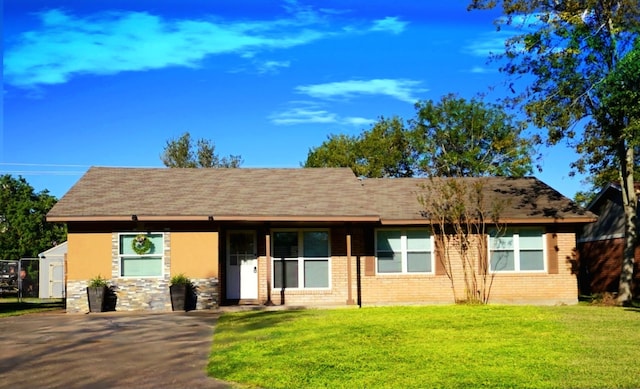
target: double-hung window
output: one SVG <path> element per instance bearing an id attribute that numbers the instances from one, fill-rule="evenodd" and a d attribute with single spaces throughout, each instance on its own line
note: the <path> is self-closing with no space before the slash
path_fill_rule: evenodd
<path id="1" fill-rule="evenodd" d="M 272 255 L 273 267 L 273 287 L 277 289 L 286 288 L 329 288 L 329 263 L 330 253 L 329 230 L 288 230 L 273 232 L 273 251 Z"/>
<path id="2" fill-rule="evenodd" d="M 163 234 L 121 234 L 119 237 L 119 250 L 120 276 L 125 277 L 161 277 L 163 274 Z M 137 243 L 138 251 L 134 248 Z M 139 243 L 142 239 L 143 244 Z M 146 238 L 148 242 L 144 241 Z"/>
<path id="3" fill-rule="evenodd" d="M 376 230 L 376 247 L 377 273 L 433 273 L 433 243 L 432 238 L 428 230 L 424 229 L 396 230 L 398 229 Z"/>
<path id="4" fill-rule="evenodd" d="M 534 228 L 524 229 L 508 229 L 502 233 L 495 231 L 491 231 L 489 238 L 490 262 L 490 270 L 493 272 L 536 272 L 545 271 L 544 248 L 543 230 Z"/>

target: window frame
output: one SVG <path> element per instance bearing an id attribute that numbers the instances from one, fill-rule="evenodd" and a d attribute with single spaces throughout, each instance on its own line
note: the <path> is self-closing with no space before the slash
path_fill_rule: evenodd
<path id="1" fill-rule="evenodd" d="M 375 231 L 374 241 L 375 257 L 375 269 L 376 275 L 387 276 L 427 275 L 435 275 L 435 243 L 433 234 L 429 228 L 377 228 Z M 379 272 L 378 237 L 378 233 L 381 231 L 396 231 L 400 232 L 401 246 L 401 272 Z M 427 251 L 430 256 L 430 265 L 431 271 L 427 272 L 408 272 L 408 254 L 412 252 L 423 252 L 425 251 L 413 250 L 408 250 L 408 231 L 423 231 L 428 234 L 430 247 Z"/>
<path id="2" fill-rule="evenodd" d="M 495 229 L 490 230 L 487 236 L 487 247 L 488 253 L 487 257 L 488 263 L 488 270 L 490 274 L 521 274 L 525 273 L 536 274 L 544 274 L 548 273 L 547 234 L 544 227 L 507 227 L 504 236 L 511 236 L 513 239 L 513 250 L 498 250 L 501 251 L 513 251 L 514 255 L 514 270 L 493 270 L 491 266 L 491 257 L 492 251 L 491 243 L 492 233 Z M 541 241 L 542 260 L 543 268 L 539 270 L 521 270 L 521 259 L 520 255 L 521 251 L 538 251 L 540 250 L 526 249 L 520 249 L 520 231 L 540 231 Z M 510 231 L 511 235 L 507 235 Z"/>
<path id="3" fill-rule="evenodd" d="M 281 232 L 293 232 L 297 233 L 297 240 L 298 244 L 297 249 L 298 257 L 285 257 L 285 262 L 292 262 L 296 261 L 298 265 L 298 287 L 284 287 L 285 290 L 298 290 L 302 291 L 321 290 L 332 290 L 331 232 L 330 228 L 277 228 L 271 230 L 270 237 L 271 244 L 270 248 L 272 291 L 283 290 L 282 286 L 276 288 L 275 281 L 275 268 L 276 262 L 281 262 L 283 258 L 275 257 L 274 253 L 275 247 L 275 234 Z M 327 287 L 304 287 L 304 281 L 305 261 L 327 261 L 327 279 L 328 277 Z M 327 235 L 327 257 L 304 257 L 304 232 L 325 232 Z"/>
<path id="4" fill-rule="evenodd" d="M 163 279 L 165 275 L 165 236 L 164 232 L 141 232 L 119 232 L 117 238 L 117 242 L 118 250 L 117 248 L 118 264 L 118 278 L 123 279 Z M 136 254 L 122 254 L 121 245 L 123 236 L 135 236 L 139 234 L 154 235 L 160 235 L 162 242 L 162 248 L 159 254 L 144 254 L 140 255 Z M 123 275 L 123 259 L 128 258 L 142 258 L 145 257 L 159 257 L 160 275 Z"/>

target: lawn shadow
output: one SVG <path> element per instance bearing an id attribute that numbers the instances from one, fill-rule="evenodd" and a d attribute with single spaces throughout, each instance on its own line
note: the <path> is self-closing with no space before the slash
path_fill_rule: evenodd
<path id="1" fill-rule="evenodd" d="M 257 308 L 246 313 L 242 313 L 235 315 L 224 315 L 222 319 L 233 324 L 231 330 L 232 331 L 242 333 L 248 331 L 259 330 L 265 328 L 272 327 L 281 323 L 290 321 L 309 314 L 307 310 L 293 307 L 285 310 L 265 310 L 261 308 Z"/>

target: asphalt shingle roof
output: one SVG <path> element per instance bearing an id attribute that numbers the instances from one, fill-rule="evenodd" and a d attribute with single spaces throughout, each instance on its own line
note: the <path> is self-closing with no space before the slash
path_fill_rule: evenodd
<path id="1" fill-rule="evenodd" d="M 131 220 L 133 214 L 141 220 L 283 220 L 381 221 L 390 223 L 406 221 L 425 222 L 418 199 L 418 194 L 435 186 L 429 178 L 357 179 L 349 168 L 238 169 L 117 168 L 92 167 L 48 213 L 49 221 L 110 220 Z M 594 216 L 536 178 L 491 178 L 457 178 L 464 181 L 484 180 L 485 200 L 497 199 L 507 201 L 500 217 L 520 222 L 533 221 L 585 222 L 595 220 Z"/>
<path id="2" fill-rule="evenodd" d="M 595 215 L 581 208 L 575 203 L 541 181 L 533 177 L 518 178 L 499 177 L 466 178 L 454 178 L 458 182 L 462 181 L 469 189 L 475 183 L 480 183 L 483 190 L 484 202 L 486 210 L 493 204 L 501 204 L 500 219 L 522 222 L 529 220 L 539 222 L 544 220 L 560 222 L 565 221 L 579 221 L 579 219 L 594 219 Z M 441 184 L 443 179 L 437 178 L 395 178 L 393 179 L 369 179 L 363 180 L 364 187 L 383 221 L 391 222 L 395 220 L 406 221 L 423 219 L 422 214 L 423 209 L 418 200 L 418 196 L 423 196 Z"/>
<path id="3" fill-rule="evenodd" d="M 132 214 L 140 217 L 185 217 L 222 219 L 227 218 L 238 220 L 265 217 L 289 219 L 309 217 L 324 218 L 373 217 L 377 214 L 362 202 L 362 189 L 358 181 L 349 168 L 288 169 L 242 169 L 116 168 L 93 167 L 89 170 L 52 209 L 48 215 L 49 219 L 116 217 L 131 218 Z"/>

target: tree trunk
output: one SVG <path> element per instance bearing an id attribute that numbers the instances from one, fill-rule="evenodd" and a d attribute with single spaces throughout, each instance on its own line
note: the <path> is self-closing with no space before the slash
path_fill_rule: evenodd
<path id="1" fill-rule="evenodd" d="M 620 181 L 621 187 L 625 221 L 625 240 L 622 265 L 619 288 L 618 302 L 624 305 L 628 305 L 631 301 L 633 297 L 632 290 L 635 244 L 637 240 L 637 206 L 638 202 L 635 190 L 633 173 L 634 149 L 623 141 L 619 146 L 620 165 L 621 163 L 620 176 Z"/>

